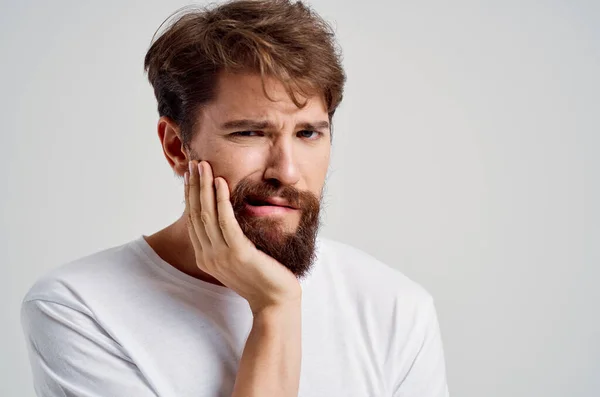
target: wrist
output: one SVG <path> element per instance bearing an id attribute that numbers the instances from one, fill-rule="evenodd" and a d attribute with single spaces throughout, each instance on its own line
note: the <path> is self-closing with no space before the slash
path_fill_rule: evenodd
<path id="1" fill-rule="evenodd" d="M 267 324 L 275 324 L 281 321 L 290 321 L 301 314 L 301 296 L 299 298 L 280 303 L 265 305 L 260 307 L 252 308 L 252 310 L 254 317 L 254 322 L 261 322 Z"/>
<path id="2" fill-rule="evenodd" d="M 273 298 L 269 299 L 258 299 L 248 300 L 252 312 L 254 316 L 265 314 L 269 316 L 277 316 L 279 313 L 289 311 L 300 310 L 302 301 L 302 289 L 298 287 L 298 290 L 288 294 L 284 297 L 280 296 L 276 299 Z"/>

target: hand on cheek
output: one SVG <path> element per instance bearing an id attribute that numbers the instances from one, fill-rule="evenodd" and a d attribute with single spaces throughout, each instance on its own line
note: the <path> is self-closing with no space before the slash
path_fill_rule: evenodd
<path id="1" fill-rule="evenodd" d="M 267 307 L 299 302 L 301 295 L 300 284 L 292 272 L 274 259 L 256 248 L 252 242 L 245 236 L 236 219 L 230 200 L 230 193 L 228 184 L 224 178 L 214 176 L 210 164 L 204 161 L 197 163 L 193 161 L 185 175 L 185 194 L 188 232 L 194 248 L 197 266 L 203 271 L 211 275 L 246 299 L 255 313 Z"/>

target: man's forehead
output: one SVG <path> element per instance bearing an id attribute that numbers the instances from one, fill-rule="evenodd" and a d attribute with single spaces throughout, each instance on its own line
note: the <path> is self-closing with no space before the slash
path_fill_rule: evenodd
<path id="1" fill-rule="evenodd" d="M 271 77 L 265 77 L 264 84 L 259 74 L 243 73 L 220 73 L 216 87 L 215 98 L 212 102 L 213 107 L 221 113 L 225 113 L 230 117 L 258 119 L 264 119 L 275 113 L 283 115 L 302 115 L 306 117 L 318 117 L 327 113 L 325 102 L 320 94 L 306 97 L 296 93 L 297 99 L 302 103 L 306 102 L 306 106 L 299 108 L 294 102 L 281 82 Z"/>

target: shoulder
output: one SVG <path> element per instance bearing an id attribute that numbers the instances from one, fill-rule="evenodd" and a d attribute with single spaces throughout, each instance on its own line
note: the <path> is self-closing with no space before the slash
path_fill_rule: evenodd
<path id="1" fill-rule="evenodd" d="M 102 292 L 109 295 L 120 289 L 131 275 L 142 271 L 142 258 L 135 248 L 137 241 L 133 241 L 96 252 L 60 265 L 40 277 L 29 290 L 23 299 L 23 304 L 34 301 L 52 302 L 77 309 L 84 303 L 86 295 Z"/>
<path id="2" fill-rule="evenodd" d="M 351 289 L 357 294 L 378 297 L 384 299 L 401 299 L 407 303 L 417 304 L 430 302 L 433 298 L 420 284 L 412 280 L 400 271 L 381 261 L 372 255 L 358 248 L 342 242 L 327 238 L 319 238 L 319 253 L 326 265 L 327 270 L 331 272 L 330 276 L 343 283 L 347 288 Z"/>

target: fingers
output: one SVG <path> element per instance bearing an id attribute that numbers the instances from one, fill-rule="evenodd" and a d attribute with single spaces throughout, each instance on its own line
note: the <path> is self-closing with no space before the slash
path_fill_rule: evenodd
<path id="1" fill-rule="evenodd" d="M 186 172 L 184 176 L 185 180 L 185 212 L 187 215 L 186 224 L 189 236 L 193 246 L 195 252 L 202 252 L 202 246 L 195 231 L 194 227 L 193 222 L 190 215 L 189 196 L 189 172 Z"/>
<path id="2" fill-rule="evenodd" d="M 186 185 L 186 208 L 188 216 L 188 230 L 191 230 L 195 233 L 189 233 L 193 244 L 194 240 L 193 236 L 195 236 L 201 247 L 194 246 L 195 250 L 199 248 L 202 250 L 207 250 L 211 248 L 211 244 L 201 219 L 201 213 L 202 211 L 200 199 L 200 187 L 198 169 L 195 162 L 190 162 L 188 181 Z"/>
<path id="3" fill-rule="evenodd" d="M 224 178 L 219 177 L 215 179 L 216 191 L 216 195 L 218 219 L 218 223 L 222 233 L 222 235 L 228 246 L 234 249 L 241 248 L 240 245 L 247 239 L 240 227 L 235 217 L 232 205 L 230 201 L 230 193 L 228 185 Z"/>
<path id="4" fill-rule="evenodd" d="M 216 200 L 215 194 L 214 179 L 211 166 L 206 162 L 201 161 L 198 165 L 198 169 L 200 176 L 200 201 L 202 209 L 201 215 L 201 219 L 204 225 L 207 235 L 211 242 L 213 249 L 217 249 L 222 246 L 226 245 L 223 235 L 218 223 L 219 221 L 217 213 Z"/>

